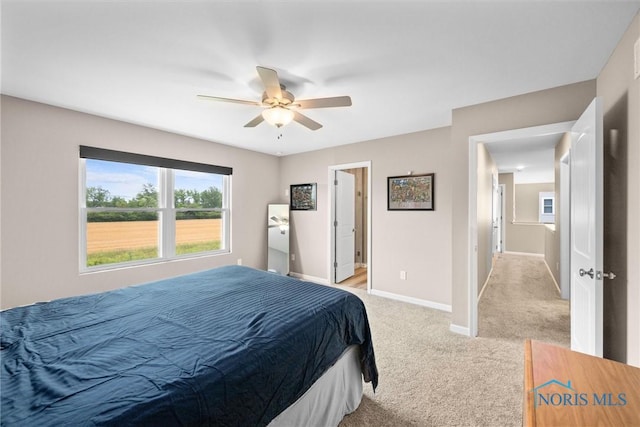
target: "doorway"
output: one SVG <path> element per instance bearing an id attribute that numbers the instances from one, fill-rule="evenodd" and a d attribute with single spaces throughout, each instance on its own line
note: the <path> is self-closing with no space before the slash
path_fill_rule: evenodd
<path id="1" fill-rule="evenodd" d="M 574 121 L 553 124 L 473 136 L 469 137 L 469 251 L 468 255 L 469 263 L 469 281 L 468 292 L 469 306 L 469 336 L 478 336 L 478 304 L 479 298 L 478 261 L 480 253 L 484 254 L 489 253 L 489 257 L 484 257 L 490 259 L 493 251 L 491 247 L 479 247 L 479 235 L 480 231 L 478 221 L 478 195 L 479 187 L 477 170 L 478 158 L 478 145 L 482 143 L 520 140 L 541 135 L 562 134 L 569 132 Z M 489 242 L 493 239 L 489 238 Z"/>
<path id="2" fill-rule="evenodd" d="M 356 287 L 370 291 L 372 287 L 371 244 L 371 204 L 369 195 L 371 187 L 371 161 L 360 162 L 330 166 L 328 171 L 329 177 L 329 182 L 335 185 L 329 185 L 329 240 L 329 258 L 328 275 L 331 284 L 339 283 L 344 285 Z M 353 210 L 354 219 L 353 234 L 354 245 L 351 251 L 351 260 L 353 260 L 353 274 L 349 277 L 336 277 L 339 266 L 340 249 L 345 246 L 338 247 L 340 238 L 337 234 L 337 217 L 343 209 L 340 205 L 341 198 L 335 184 L 337 172 L 345 172 L 354 176 L 354 188 L 353 201 L 354 205 L 349 208 Z"/>

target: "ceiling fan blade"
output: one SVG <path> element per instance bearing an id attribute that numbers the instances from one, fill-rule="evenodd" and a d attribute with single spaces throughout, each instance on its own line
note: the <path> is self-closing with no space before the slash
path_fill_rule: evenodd
<path id="1" fill-rule="evenodd" d="M 353 105 L 350 96 L 340 96 L 338 97 L 322 98 L 302 100 L 296 100 L 295 103 L 301 107 L 299 108 L 304 108 L 308 109 L 317 108 L 345 107 Z"/>
<path id="2" fill-rule="evenodd" d="M 209 100 L 226 102 L 243 104 L 248 105 L 252 105 L 261 106 L 262 104 L 258 102 L 254 101 L 241 100 L 237 99 L 226 98 L 213 96 L 203 95 L 197 95 L 198 98 Z"/>
<path id="3" fill-rule="evenodd" d="M 254 127 L 258 125 L 264 121 L 262 114 L 261 114 L 252 119 L 251 121 L 244 125 L 244 127 Z"/>
<path id="4" fill-rule="evenodd" d="M 294 112 L 294 116 L 293 120 L 314 131 L 319 129 L 323 126 L 319 123 L 314 121 L 306 116 L 301 114 L 301 113 L 291 110 Z"/>
<path id="5" fill-rule="evenodd" d="M 266 93 L 269 98 L 274 98 L 280 100 L 282 99 L 282 93 L 279 79 L 276 71 L 275 70 L 259 66 L 256 67 L 256 68 L 265 88 Z"/>

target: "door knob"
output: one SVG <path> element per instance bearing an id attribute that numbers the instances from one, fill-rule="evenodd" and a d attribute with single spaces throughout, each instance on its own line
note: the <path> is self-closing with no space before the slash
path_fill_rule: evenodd
<path id="1" fill-rule="evenodd" d="M 594 275 L 594 269 L 592 268 L 588 271 L 587 271 L 582 268 L 579 271 L 579 275 L 582 277 L 586 275 L 590 275 L 588 276 L 593 279 Z"/>

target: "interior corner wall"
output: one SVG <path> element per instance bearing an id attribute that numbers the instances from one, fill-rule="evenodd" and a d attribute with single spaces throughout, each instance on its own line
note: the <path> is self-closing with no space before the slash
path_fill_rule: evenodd
<path id="1" fill-rule="evenodd" d="M 613 52 L 597 79 L 597 94 L 603 99 L 604 134 L 604 268 L 617 274 L 616 280 L 604 282 L 604 332 L 605 340 L 603 352 L 607 357 L 640 367 L 640 262 L 640 191 L 640 102 L 640 78 L 634 78 L 634 44 L 640 42 L 640 12 L 634 19 Z M 626 325 L 620 323 L 619 319 L 623 318 L 626 313 Z"/>
<path id="2" fill-rule="evenodd" d="M 452 183 L 453 196 L 452 201 L 452 259 L 453 263 L 452 278 L 452 325 L 458 328 L 469 328 L 469 217 L 469 140 L 471 136 L 575 120 L 579 117 L 595 96 L 595 80 L 582 82 L 457 109 L 452 113 L 451 143 L 452 169 L 456 171 Z M 483 248 L 478 248 L 478 263 L 482 262 L 486 255 Z"/>
<path id="3" fill-rule="evenodd" d="M 453 168 L 450 147 L 450 127 L 396 136 L 288 156 L 281 157 L 281 195 L 292 184 L 317 182 L 317 211 L 291 211 L 291 225 L 292 233 L 291 250 L 295 257 L 291 264 L 292 272 L 329 281 L 329 239 L 330 235 L 329 194 L 329 167 L 367 161 L 371 161 L 371 225 L 371 251 L 368 255 L 368 262 L 371 269 L 373 290 L 446 306 L 451 306 L 451 180 L 457 171 Z M 405 175 L 410 171 L 416 174 L 435 172 L 435 211 L 387 211 L 387 177 Z M 406 271 L 406 280 L 400 280 L 400 271 Z M 287 197 L 280 202 L 288 202 Z"/>
<path id="4" fill-rule="evenodd" d="M 247 266 L 266 268 L 267 205 L 278 198 L 279 158 L 271 156 L 38 103 L 2 95 L 1 136 L 2 140 L 1 175 L 2 269 L 0 278 L 3 308 L 63 297 L 98 292 L 179 275 L 227 264 L 235 264 L 240 257 Z M 79 144 L 198 162 L 206 162 L 232 167 L 232 197 L 231 254 L 200 257 L 83 274 L 79 273 Z M 260 178 L 256 179 L 256 171 L 260 171 Z"/>

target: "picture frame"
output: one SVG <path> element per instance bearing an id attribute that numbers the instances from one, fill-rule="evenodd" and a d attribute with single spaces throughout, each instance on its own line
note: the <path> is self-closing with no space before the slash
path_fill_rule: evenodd
<path id="1" fill-rule="evenodd" d="M 388 177 L 387 188 L 388 193 L 387 206 L 387 210 L 392 211 L 403 211 L 418 210 L 431 211 L 435 210 L 435 173 L 429 173 L 418 175 L 409 175 Z"/>
<path id="2" fill-rule="evenodd" d="M 304 184 L 298 184 L 290 185 L 290 210 L 315 211 L 317 208 L 317 183 L 306 183 Z"/>

